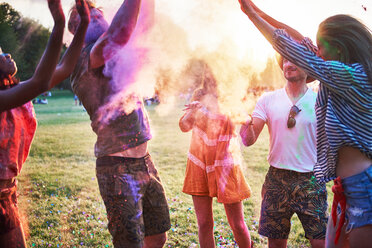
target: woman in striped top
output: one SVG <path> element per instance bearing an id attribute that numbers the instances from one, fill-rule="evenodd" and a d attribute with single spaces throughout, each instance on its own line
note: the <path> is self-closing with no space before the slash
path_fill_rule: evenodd
<path id="1" fill-rule="evenodd" d="M 326 181 L 335 180 L 332 217 L 334 225 L 329 224 L 327 231 L 328 246 L 332 245 L 329 240 L 335 235 L 335 243 L 341 235 L 341 244 L 348 244 L 353 247 L 367 247 L 371 245 L 367 242 L 372 234 L 372 91 L 372 38 L 371 31 L 364 25 L 354 18 L 347 15 L 338 15 L 327 18 L 319 26 L 317 37 L 318 51 L 316 55 L 308 46 L 297 43 L 283 30 L 279 30 L 270 24 L 271 20 L 265 17 L 250 0 L 240 0 L 242 10 L 273 46 L 282 56 L 303 69 L 312 77 L 320 81 L 320 88 L 316 103 L 317 125 L 317 162 L 314 168 L 315 174 L 320 181 Z M 336 234 L 335 229 L 337 214 L 337 206 L 341 208 Z M 345 207 L 347 220 L 344 223 Z"/>
<path id="2" fill-rule="evenodd" d="M 213 197 L 217 197 L 218 202 L 223 203 L 225 208 L 228 221 L 231 227 L 236 241 L 240 247 L 250 248 L 250 235 L 244 220 L 242 201 L 250 196 L 251 192 L 249 187 L 245 180 L 240 167 L 241 163 L 239 142 L 233 124 L 229 118 L 219 112 L 217 90 L 217 85 L 210 68 L 204 66 L 202 78 L 202 88 L 195 91 L 192 98 L 192 102 L 186 106 L 186 112 L 181 118 L 179 122 L 180 129 L 184 132 L 192 130 L 192 134 L 183 189 L 184 193 L 192 195 L 196 215 L 199 228 L 199 240 L 201 248 L 211 247 L 215 247 L 213 231 L 213 218 L 212 203 Z"/>

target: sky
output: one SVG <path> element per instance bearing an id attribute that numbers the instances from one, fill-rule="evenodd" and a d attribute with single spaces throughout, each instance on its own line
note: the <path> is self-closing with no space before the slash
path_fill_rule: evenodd
<path id="1" fill-rule="evenodd" d="M 193 49 L 199 48 L 208 51 L 213 51 L 224 47 L 239 58 L 248 54 L 250 59 L 259 63 L 265 63 L 267 56 L 273 56 L 273 51 L 270 45 L 258 32 L 245 15 L 241 12 L 238 0 L 155 0 L 156 12 L 167 16 L 177 25 L 185 31 L 189 45 Z M 306 36 L 315 39 L 318 24 L 328 16 L 341 13 L 353 15 L 364 22 L 368 27 L 372 29 L 372 0 L 313 0 L 309 1 L 299 0 L 254 0 L 255 4 L 264 11 L 275 18 L 293 27 Z M 47 0 L 8 0 L 7 2 L 23 15 L 34 19 L 47 27 L 51 27 L 53 23 L 47 7 Z M 122 2 L 121 0 L 96 0 L 98 6 L 102 6 L 108 20 L 111 20 L 113 15 Z M 74 2 L 73 0 L 61 0 L 66 16 L 69 9 Z M 67 43 L 71 40 L 71 36 L 66 31 L 65 38 Z"/>

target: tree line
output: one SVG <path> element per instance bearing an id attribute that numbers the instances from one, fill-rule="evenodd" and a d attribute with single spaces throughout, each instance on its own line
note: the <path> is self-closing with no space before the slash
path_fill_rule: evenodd
<path id="1" fill-rule="evenodd" d="M 36 21 L 26 17 L 24 17 L 10 5 L 7 3 L 0 3 L 0 45 L 4 53 L 8 53 L 12 55 L 12 58 L 16 61 L 18 69 L 17 77 L 22 81 L 32 77 L 33 74 L 47 44 L 51 31 L 40 24 Z M 70 89 L 69 80 L 66 80 L 56 87 L 67 89 Z M 66 48 L 65 44 L 63 47 L 63 53 Z"/>

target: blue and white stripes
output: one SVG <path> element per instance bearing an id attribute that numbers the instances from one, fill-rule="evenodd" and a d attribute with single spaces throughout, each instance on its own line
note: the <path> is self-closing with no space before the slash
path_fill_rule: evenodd
<path id="1" fill-rule="evenodd" d="M 282 56 L 292 62 L 306 71 L 308 75 L 320 81 L 320 88 L 315 106 L 317 119 L 317 162 L 314 168 L 314 172 L 318 180 L 326 182 L 336 178 L 336 166 L 339 147 L 350 146 L 358 149 L 368 157 L 372 159 L 372 82 L 370 82 L 362 64 L 344 64 L 338 61 L 326 61 L 315 55 L 313 51 L 305 46 L 293 41 L 284 30 L 275 30 L 273 46 Z"/>

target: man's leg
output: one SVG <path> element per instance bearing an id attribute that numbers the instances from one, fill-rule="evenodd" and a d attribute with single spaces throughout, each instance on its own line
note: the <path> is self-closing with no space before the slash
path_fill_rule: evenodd
<path id="1" fill-rule="evenodd" d="M 325 241 L 327 226 L 327 210 L 328 206 L 327 201 L 327 197 L 326 184 L 317 182 L 313 174 L 314 173 L 299 173 L 298 178 L 298 183 L 293 186 L 297 188 L 296 192 L 293 196 L 293 202 L 292 206 L 299 218 L 305 231 L 305 235 L 309 240 L 311 244 L 312 248 L 325 248 Z"/>
<path id="2" fill-rule="evenodd" d="M 249 231 L 245 222 L 244 221 L 244 217 L 243 206 L 242 202 L 238 202 L 236 203 L 228 204 L 224 204 L 225 210 L 229 224 L 232 229 L 234 236 L 235 239 L 240 248 L 250 248 L 251 246 L 251 240 Z"/>
<path id="3" fill-rule="evenodd" d="M 143 197 L 143 216 L 145 231 L 144 248 L 161 248 L 165 244 L 167 237 L 166 233 L 171 227 L 168 204 L 166 198 L 165 192 L 163 187 L 159 176 L 152 159 L 150 155 L 145 156 L 145 162 L 147 167 L 150 178 L 148 185 L 147 183 L 146 191 Z"/>
<path id="4" fill-rule="evenodd" d="M 312 248 L 324 248 L 325 246 L 325 240 L 321 239 L 309 239 L 310 243 Z"/>
<path id="5" fill-rule="evenodd" d="M 269 248 L 281 248 L 286 246 L 291 224 L 290 223 L 291 218 L 294 213 L 289 206 L 290 198 L 290 188 L 291 184 L 290 179 L 292 175 L 292 171 L 278 169 L 271 166 L 266 176 L 264 184 L 262 188 L 261 196 L 262 195 L 261 211 L 258 234 L 268 237 Z"/>
<path id="6" fill-rule="evenodd" d="M 163 247 L 165 243 L 167 238 L 166 233 L 163 233 L 159 234 L 150 236 L 146 236 L 144 240 L 144 244 L 143 248 L 161 248 Z"/>
<path id="7" fill-rule="evenodd" d="M 100 192 L 106 208 L 108 223 L 108 228 L 113 239 L 113 246 L 119 248 L 124 247 L 139 248 L 143 247 L 145 235 L 145 231 L 143 216 L 143 202 L 144 186 L 147 182 L 142 178 L 148 178 L 147 173 L 147 168 L 143 164 L 140 159 L 128 159 L 117 157 L 102 157 L 97 159 L 97 176 Z"/>
<path id="8" fill-rule="evenodd" d="M 268 247 L 271 248 L 286 248 L 287 246 L 287 239 L 275 239 L 269 238 L 268 241 Z"/>

